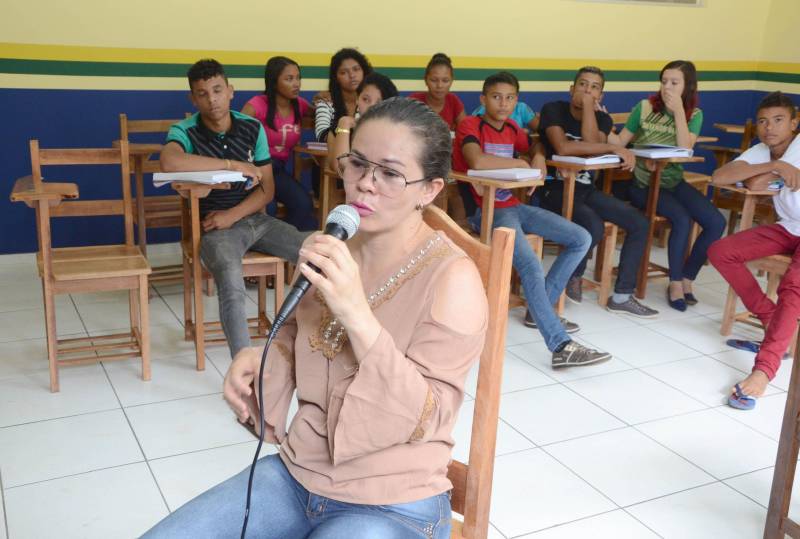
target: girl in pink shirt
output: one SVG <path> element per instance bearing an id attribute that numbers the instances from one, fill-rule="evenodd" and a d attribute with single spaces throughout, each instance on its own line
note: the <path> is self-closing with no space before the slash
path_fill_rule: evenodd
<path id="1" fill-rule="evenodd" d="M 300 230 L 316 230 L 318 226 L 313 211 L 313 202 L 310 194 L 287 172 L 287 164 L 290 159 L 292 150 L 300 140 L 303 119 L 312 117 L 313 109 L 309 103 L 299 95 L 301 83 L 300 66 L 288 57 L 277 56 L 269 59 L 265 67 L 265 92 L 249 100 L 241 111 L 255 118 L 262 123 L 267 136 L 272 163 L 275 186 L 275 200 L 286 207 L 287 213 L 285 220 Z M 268 213 L 274 215 L 277 205 L 273 202 L 268 207 Z"/>

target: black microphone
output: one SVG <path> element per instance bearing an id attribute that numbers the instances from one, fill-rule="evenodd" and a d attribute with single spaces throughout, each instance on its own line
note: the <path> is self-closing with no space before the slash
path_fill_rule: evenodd
<path id="1" fill-rule="evenodd" d="M 345 241 L 355 235 L 360 223 L 360 217 L 357 211 L 350 205 L 339 205 L 330 212 L 327 218 L 324 233 Z M 296 280 L 291 290 L 285 298 L 279 311 L 274 318 L 272 332 L 276 332 L 298 305 L 310 286 L 310 281 L 301 273 Z M 319 273 L 319 269 L 309 262 L 310 267 Z"/>

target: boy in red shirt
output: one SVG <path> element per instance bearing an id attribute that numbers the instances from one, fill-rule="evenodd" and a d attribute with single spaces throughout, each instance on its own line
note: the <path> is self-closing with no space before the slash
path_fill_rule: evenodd
<path id="1" fill-rule="evenodd" d="M 570 276 L 586 253 L 591 243 L 591 237 L 585 229 L 549 211 L 522 203 L 508 190 L 497 189 L 493 227 L 507 227 L 516 231 L 513 259 L 513 265 L 519 275 L 528 305 L 528 311 L 525 322 L 527 326 L 538 328 L 552 354 L 552 364 L 554 368 L 592 364 L 610 359 L 610 354 L 590 349 L 569 338 L 568 333 L 578 332 L 579 326 L 558 317 L 553 307 L 561 295 Z M 453 150 L 453 170 L 464 173 L 469 169 L 526 168 L 532 167 L 545 171 L 545 160 L 540 145 L 531 150 L 526 133 L 509 117 L 517 102 L 519 88 L 514 76 L 506 72 L 500 72 L 485 79 L 480 99 L 486 110 L 485 115 L 467 117 L 458 125 Z M 525 238 L 525 234 L 537 234 L 564 247 L 545 276 L 540 260 Z M 481 194 L 470 184 L 470 193 L 479 207 L 481 202 Z"/>

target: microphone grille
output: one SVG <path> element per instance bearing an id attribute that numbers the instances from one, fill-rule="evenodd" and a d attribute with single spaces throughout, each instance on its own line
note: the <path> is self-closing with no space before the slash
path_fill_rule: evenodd
<path id="1" fill-rule="evenodd" d="M 347 239 L 352 238 L 355 234 L 360 224 L 360 217 L 357 211 L 350 205 L 343 204 L 335 207 L 329 214 L 326 220 L 326 225 L 333 223 L 335 223 L 343 228 L 347 233 Z"/>

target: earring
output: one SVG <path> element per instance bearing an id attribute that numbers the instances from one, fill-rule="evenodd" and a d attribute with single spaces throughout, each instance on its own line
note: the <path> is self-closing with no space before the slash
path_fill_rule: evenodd
<path id="1" fill-rule="evenodd" d="M 419 211 L 421 211 L 424 209 L 424 205 L 422 203 L 418 203 L 415 205 L 415 209 Z"/>

